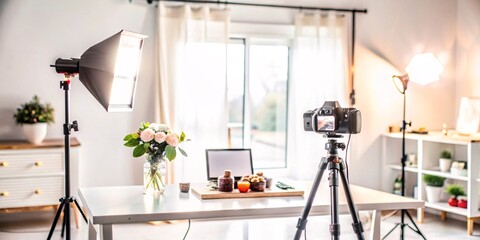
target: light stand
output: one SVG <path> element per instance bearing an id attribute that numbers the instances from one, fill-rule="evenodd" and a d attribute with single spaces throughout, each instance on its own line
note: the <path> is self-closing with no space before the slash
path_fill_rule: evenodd
<path id="1" fill-rule="evenodd" d="M 78 131 L 78 126 L 77 121 L 73 121 L 70 125 L 69 121 L 70 109 L 69 110 L 70 102 L 70 78 L 73 77 L 73 74 L 65 74 L 65 80 L 60 82 L 60 88 L 64 89 L 65 95 L 65 122 L 63 126 L 64 137 L 65 159 L 65 196 L 59 199 L 60 203 L 59 207 L 56 213 L 55 218 L 50 229 L 47 239 L 50 240 L 57 224 L 60 215 L 63 209 L 64 213 L 63 220 L 61 237 L 63 237 L 66 228 L 66 239 L 70 240 L 70 206 L 71 202 L 74 202 L 78 210 L 81 214 L 86 223 L 87 219 L 77 201 L 74 197 L 70 196 L 70 164 L 69 166 L 70 158 L 70 130 Z"/>
<path id="2" fill-rule="evenodd" d="M 76 58 L 66 59 L 58 58 L 54 64 L 50 66 L 55 68 L 56 72 L 64 75 L 64 80 L 60 82 L 60 87 L 65 91 L 65 122 L 63 126 L 65 154 L 65 196 L 59 199 L 60 204 L 53 222 L 47 239 L 50 240 L 62 211 L 64 212 L 61 237 L 63 237 L 66 228 L 66 239 L 70 240 L 70 204 L 74 202 L 86 222 L 87 220 L 76 199 L 70 195 L 70 134 L 71 130 L 78 131 L 78 125 L 76 120 L 69 124 L 70 104 L 70 88 L 71 78 L 79 73 L 79 79 L 103 107 L 109 112 L 127 112 L 132 110 L 137 79 L 144 40 L 147 36 L 122 30 L 116 34 L 96 44 L 85 51 L 80 58 Z"/>
<path id="3" fill-rule="evenodd" d="M 359 219 L 358 213 L 353 202 L 348 182 L 345 171 L 346 167 L 342 159 L 338 155 L 338 148 L 345 150 L 345 144 L 341 143 L 337 143 L 335 138 L 343 137 L 340 135 L 328 135 L 327 133 L 328 141 L 325 145 L 325 149 L 327 150 L 327 157 L 323 157 L 320 164 L 305 207 L 301 216 L 298 220 L 296 233 L 293 240 L 299 240 L 306 226 L 309 213 L 325 169 L 328 167 L 329 171 L 330 201 L 331 222 L 330 227 L 331 240 L 338 240 L 340 236 L 340 228 L 338 212 L 338 187 L 339 185 L 338 176 L 340 173 L 340 178 L 342 182 L 349 209 L 353 221 L 352 226 L 358 240 L 365 240 L 363 233 L 364 232 L 362 224 Z"/>
<path id="4" fill-rule="evenodd" d="M 406 141 L 405 134 L 407 126 L 411 126 L 411 122 L 407 123 L 405 119 L 406 117 L 406 92 L 409 80 L 408 74 L 403 76 L 393 76 L 392 78 L 394 81 L 395 85 L 399 91 L 403 96 L 403 110 L 402 133 L 402 142 L 401 175 L 401 195 L 405 197 L 405 171 L 407 155 L 406 154 Z M 425 236 L 422 233 L 416 224 L 408 211 L 402 208 L 401 213 L 401 219 L 400 223 L 396 223 L 395 226 L 381 239 L 384 239 L 390 234 L 398 227 L 400 226 L 400 238 L 401 240 L 405 239 L 404 233 L 405 231 L 405 227 L 409 228 L 426 240 Z M 405 214 L 409 218 L 411 222 L 414 226 L 414 228 L 405 223 Z M 395 82 L 395 78 L 399 80 L 399 82 Z"/>

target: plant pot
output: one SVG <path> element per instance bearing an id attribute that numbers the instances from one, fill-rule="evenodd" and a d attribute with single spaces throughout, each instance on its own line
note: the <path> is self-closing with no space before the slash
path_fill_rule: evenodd
<path id="1" fill-rule="evenodd" d="M 443 190 L 443 187 L 427 186 L 426 185 L 426 189 L 427 201 L 430 202 L 439 202 L 441 197 L 441 194 Z"/>
<path id="2" fill-rule="evenodd" d="M 33 144 L 39 144 L 45 139 L 47 131 L 47 123 L 37 123 L 29 124 L 25 123 L 23 125 L 22 124 L 23 132 L 29 142 Z"/>
<path id="3" fill-rule="evenodd" d="M 467 198 L 466 196 L 459 196 L 458 198 L 458 202 L 457 206 L 460 208 L 466 208 L 468 207 L 468 203 Z"/>
<path id="4" fill-rule="evenodd" d="M 452 160 L 450 159 L 440 158 L 439 161 L 440 170 L 443 172 L 449 172 L 452 164 Z"/>
<path id="5" fill-rule="evenodd" d="M 458 201 L 456 197 L 451 197 L 448 201 L 449 206 L 456 207 L 457 207 L 458 203 Z"/>

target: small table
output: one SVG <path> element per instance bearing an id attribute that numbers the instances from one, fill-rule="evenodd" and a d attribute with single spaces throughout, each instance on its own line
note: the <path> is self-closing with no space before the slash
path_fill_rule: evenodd
<path id="1" fill-rule="evenodd" d="M 286 217 L 300 216 L 307 201 L 310 187 L 306 183 L 305 196 L 225 199 L 200 200 L 192 194 L 179 192 L 178 185 L 168 185 L 163 196 L 157 197 L 143 195 L 143 186 L 93 187 L 79 189 L 79 196 L 88 213 L 89 219 L 89 240 L 97 239 L 97 232 L 93 225 L 98 225 L 102 240 L 113 240 L 113 225 L 154 221 L 197 219 L 240 219 Z M 358 211 L 373 210 L 372 228 L 369 239 L 380 239 L 380 210 L 412 209 L 424 207 L 424 201 L 399 196 L 350 184 L 351 191 L 355 205 Z M 330 203 L 329 188 L 327 184 L 321 184 L 318 191 L 309 216 L 330 214 Z M 349 213 L 343 189 L 339 189 L 339 213 Z"/>

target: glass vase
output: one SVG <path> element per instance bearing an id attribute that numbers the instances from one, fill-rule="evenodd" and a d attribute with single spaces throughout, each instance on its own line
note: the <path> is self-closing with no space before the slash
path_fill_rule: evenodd
<path id="1" fill-rule="evenodd" d="M 144 193 L 147 194 L 159 195 L 164 193 L 165 189 L 165 185 L 166 165 L 165 158 L 162 156 L 147 155 L 146 160 L 144 164 Z"/>

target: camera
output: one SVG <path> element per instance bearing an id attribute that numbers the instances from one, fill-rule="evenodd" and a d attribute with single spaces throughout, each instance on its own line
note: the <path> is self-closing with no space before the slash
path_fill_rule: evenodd
<path id="1" fill-rule="evenodd" d="M 344 134 L 355 134 L 360 133 L 361 129 L 361 112 L 354 108 L 342 108 L 337 101 L 326 101 L 322 107 L 314 110 L 308 110 L 303 114 L 304 128 L 305 131 L 311 131 L 323 133 L 329 133 L 333 134 L 337 133 Z"/>

